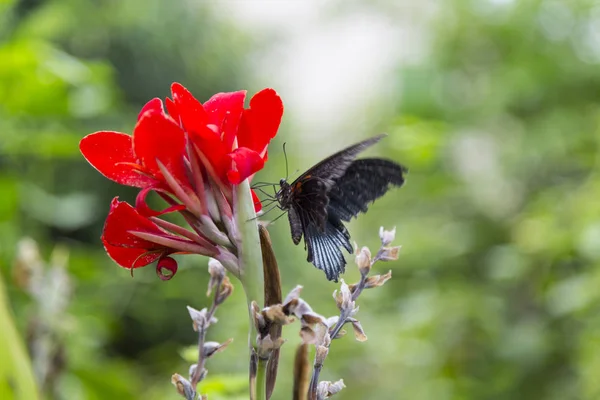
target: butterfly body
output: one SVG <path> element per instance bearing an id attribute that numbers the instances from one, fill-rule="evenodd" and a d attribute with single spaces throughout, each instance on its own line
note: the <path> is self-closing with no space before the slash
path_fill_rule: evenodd
<path id="1" fill-rule="evenodd" d="M 382 139 L 386 135 L 379 135 L 343 149 L 312 167 L 293 182 L 289 183 L 283 178 L 280 182 L 280 188 L 276 195 L 280 207 L 288 212 L 293 243 L 298 244 L 303 236 L 308 255 L 307 260 L 326 273 L 327 279 L 337 281 L 340 274 L 344 272 L 346 263 L 341 248 L 345 248 L 349 253 L 353 252 L 349 233 L 342 221 L 347 222 L 361 212 L 366 212 L 370 203 L 384 194 L 393 186 L 402 186 L 406 169 L 393 161 L 377 158 L 354 160 L 359 153 Z"/>

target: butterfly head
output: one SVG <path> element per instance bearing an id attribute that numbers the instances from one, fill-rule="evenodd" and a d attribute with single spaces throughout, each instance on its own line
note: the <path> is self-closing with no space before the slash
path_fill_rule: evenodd
<path id="1" fill-rule="evenodd" d="M 281 188 L 276 192 L 276 197 L 282 208 L 288 208 L 291 202 L 292 193 L 291 186 L 285 179 L 281 179 L 279 183 Z"/>

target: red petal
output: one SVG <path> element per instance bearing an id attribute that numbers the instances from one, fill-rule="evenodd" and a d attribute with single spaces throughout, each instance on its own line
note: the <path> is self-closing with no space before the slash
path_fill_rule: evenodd
<path id="1" fill-rule="evenodd" d="M 235 150 L 227 156 L 232 160 L 232 164 L 231 169 L 227 172 L 227 176 L 231 184 L 240 184 L 242 181 L 263 168 L 264 164 L 263 160 L 257 152 L 244 147 L 242 147 Z"/>
<path id="2" fill-rule="evenodd" d="M 173 83 L 171 88 L 172 92 L 173 100 L 176 106 L 177 112 L 180 118 L 182 124 L 186 131 L 191 132 L 197 132 L 207 125 L 207 115 L 201 103 L 184 87 L 178 83 Z"/>
<path id="3" fill-rule="evenodd" d="M 170 98 L 166 98 L 165 100 L 166 108 L 171 118 L 179 124 L 181 124 L 179 113 L 176 105 Z"/>
<path id="4" fill-rule="evenodd" d="M 227 152 L 231 151 L 236 134 L 243 109 L 246 92 L 246 90 L 234 92 L 219 93 L 211 97 L 208 101 L 203 104 L 208 117 L 208 123 L 217 126 Z"/>
<path id="5" fill-rule="evenodd" d="M 103 242 L 118 247 L 135 248 L 149 250 L 158 250 L 164 247 L 157 244 L 140 238 L 130 233 L 130 231 L 145 232 L 157 235 L 170 235 L 162 230 L 149 219 L 139 214 L 132 206 L 125 202 L 118 201 L 118 197 L 112 201 L 110 210 L 105 223 L 102 238 Z"/>
<path id="6" fill-rule="evenodd" d="M 149 217 L 158 216 L 173 212 L 186 210 L 186 206 L 182 204 L 175 204 L 160 211 L 157 211 L 149 207 L 146 201 L 147 195 L 152 191 L 162 191 L 161 189 L 151 188 L 144 188 L 137 194 L 136 199 L 135 210 L 141 215 L 145 217 Z"/>
<path id="7" fill-rule="evenodd" d="M 107 253 L 116 263 L 122 267 L 129 269 L 137 268 L 145 266 L 155 261 L 159 258 L 163 256 L 166 252 L 150 252 L 144 249 L 114 246 L 105 241 L 104 242 L 104 246 Z"/>
<path id="8" fill-rule="evenodd" d="M 201 130 L 202 133 L 194 134 L 194 133 L 190 135 L 190 139 L 195 146 L 201 151 L 211 165 L 217 176 L 215 176 L 223 182 L 227 182 L 226 175 L 231 165 L 231 161 L 227 156 L 229 150 L 226 149 L 225 145 L 215 133 L 207 127 Z"/>
<path id="9" fill-rule="evenodd" d="M 157 163 L 158 159 L 180 183 L 184 184 L 188 181 L 184 166 L 184 159 L 186 142 L 185 135 L 181 128 L 169 117 L 164 114 L 150 111 L 143 116 L 134 129 L 133 142 L 135 153 L 139 158 L 144 170 L 151 174 L 159 179 L 163 177 Z"/>
<path id="10" fill-rule="evenodd" d="M 80 150 L 88 162 L 102 174 L 108 178 L 118 183 L 125 185 L 143 188 L 157 183 L 152 177 L 144 175 L 140 172 L 141 169 L 135 156 L 132 145 L 132 136 L 123 133 L 108 131 L 100 131 L 85 136 L 80 142 Z"/>
<path id="11" fill-rule="evenodd" d="M 161 280 L 166 281 L 172 279 L 176 273 L 178 268 L 177 263 L 173 258 L 169 257 L 164 257 L 159 260 L 157 264 L 156 269 L 157 274 Z"/>
<path id="12" fill-rule="evenodd" d="M 261 202 L 256 193 L 254 190 L 251 190 L 252 200 L 253 200 L 255 212 L 257 212 L 261 210 L 262 209 L 262 205 Z"/>
<path id="13" fill-rule="evenodd" d="M 280 124 L 283 113 L 283 104 L 281 99 L 273 89 L 264 89 L 253 96 L 250 102 L 250 108 L 243 112 L 238 135 L 238 143 L 239 147 L 247 147 L 261 154 L 263 153 L 270 140 L 275 137 Z"/>
<path id="14" fill-rule="evenodd" d="M 163 113 L 164 111 L 162 102 L 160 98 L 154 98 L 145 104 L 138 115 L 138 120 L 140 120 L 143 114 L 148 111 L 152 110 L 157 111 Z"/>

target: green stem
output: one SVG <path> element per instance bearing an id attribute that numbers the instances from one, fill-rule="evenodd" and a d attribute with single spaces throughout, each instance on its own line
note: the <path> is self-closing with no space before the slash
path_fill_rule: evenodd
<path id="1" fill-rule="evenodd" d="M 5 399 L 14 398 L 34 400 L 39 398 L 36 384 L 30 361 L 20 336 L 15 326 L 12 314 L 4 290 L 4 284 L 0 278 L 0 327 L 0 358 L 2 361 L 0 364 L 0 398 Z"/>
<path id="2" fill-rule="evenodd" d="M 266 360 L 259 358 L 256 379 L 256 400 L 266 400 L 266 381 L 268 360 Z"/>
<path id="3" fill-rule="evenodd" d="M 240 279 L 246 295 L 248 307 L 250 328 L 249 331 L 249 344 L 250 356 L 254 350 L 257 352 L 257 333 L 251 310 L 251 305 L 254 300 L 262 308 L 264 301 L 263 263 L 257 223 L 249 183 L 245 180 L 234 188 L 234 202 L 237 227 L 239 231 L 237 236 L 240 243 L 237 243 L 238 251 L 238 257 L 240 264 Z M 257 388 L 257 393 L 265 393 L 264 382 L 261 383 L 262 387 Z M 257 400 L 262 400 L 266 397 L 258 397 Z"/>

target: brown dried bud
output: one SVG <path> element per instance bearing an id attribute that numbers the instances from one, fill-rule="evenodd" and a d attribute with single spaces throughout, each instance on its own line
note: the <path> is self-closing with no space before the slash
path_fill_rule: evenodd
<path id="1" fill-rule="evenodd" d="M 346 387 L 342 379 L 338 380 L 340 381 L 335 382 L 325 381 L 319 382 L 317 390 L 317 399 L 322 400 L 326 399 L 340 392 L 344 388 Z"/>
<path id="2" fill-rule="evenodd" d="M 261 332 L 265 330 L 267 323 L 256 301 L 252 301 L 251 306 L 251 313 L 255 327 L 256 327 L 257 331 Z"/>
<path id="3" fill-rule="evenodd" d="M 382 261 L 394 261 L 398 259 L 401 246 L 395 246 L 393 247 L 383 247 L 380 252 L 379 255 L 378 259 Z"/>
<path id="4" fill-rule="evenodd" d="M 268 359 L 272 351 L 280 348 L 284 344 L 286 340 L 280 337 L 273 340 L 270 334 L 267 334 L 264 338 L 260 338 L 260 335 L 257 339 L 257 351 L 259 358 L 264 359 Z"/>
<path id="5" fill-rule="evenodd" d="M 300 330 L 299 334 L 303 343 L 306 344 L 315 344 L 316 342 L 316 334 L 314 330 L 309 326 L 302 326 Z"/>
<path id="6" fill-rule="evenodd" d="M 299 296 L 304 286 L 298 285 L 291 291 L 290 291 L 284 300 L 282 304 L 285 306 L 293 300 L 295 299 L 299 299 Z"/>
<path id="7" fill-rule="evenodd" d="M 265 319 L 273 323 L 281 325 L 286 325 L 292 322 L 294 320 L 289 317 L 284 313 L 282 304 L 277 304 L 272 306 L 264 308 L 262 311 L 262 315 L 263 315 Z"/>
<path id="8" fill-rule="evenodd" d="M 225 278 L 226 274 L 225 268 L 223 266 L 219 261 L 213 258 L 210 258 L 208 264 L 208 270 L 210 275 L 210 279 L 208 285 L 207 296 L 210 296 L 215 287 L 220 284 L 223 279 Z"/>
<path id="9" fill-rule="evenodd" d="M 316 347 L 315 360 L 315 364 L 320 365 L 322 365 L 328 354 L 329 350 L 328 346 L 318 345 Z"/>
<path id="10" fill-rule="evenodd" d="M 207 309 L 205 308 L 199 311 L 189 306 L 187 306 L 188 311 L 191 318 L 193 322 L 194 331 L 198 331 L 207 328 L 210 324 L 218 322 L 215 317 L 211 317 L 210 320 L 207 319 L 208 315 Z"/>
<path id="11" fill-rule="evenodd" d="M 360 342 L 363 342 L 367 340 L 367 337 L 359 321 L 353 318 L 348 318 L 348 321 L 351 322 L 354 332 L 356 340 Z"/>
<path id="12" fill-rule="evenodd" d="M 220 343 L 214 341 L 210 341 L 205 343 L 203 349 L 203 353 L 204 357 L 208 358 L 215 354 L 224 350 L 233 340 L 232 337 L 224 342 L 220 344 Z"/>
<path id="13" fill-rule="evenodd" d="M 381 240 L 381 242 L 383 246 L 387 246 L 393 242 L 395 238 L 396 231 L 396 227 L 395 227 L 390 231 L 384 230 L 383 226 L 381 226 L 379 232 L 379 236 Z"/>
<path id="14" fill-rule="evenodd" d="M 371 268 L 371 253 L 369 249 L 365 245 L 357 254 L 355 260 L 356 263 L 362 276 L 366 276 L 369 272 Z"/>
<path id="15" fill-rule="evenodd" d="M 355 309 L 355 304 L 352 298 L 352 294 L 348 286 L 342 278 L 341 280 L 341 284 L 340 291 L 336 290 L 333 292 L 333 296 L 336 302 L 338 309 L 343 312 Z"/>
<path id="16" fill-rule="evenodd" d="M 386 274 L 380 275 L 369 276 L 366 281 L 365 284 L 365 289 L 383 286 L 392 276 L 392 272 L 390 269 Z"/>
<path id="17" fill-rule="evenodd" d="M 219 292 L 215 297 L 215 304 L 218 305 L 222 304 L 233 292 L 234 288 L 231 282 L 227 276 L 225 276 L 222 280 L 218 290 L 219 290 Z"/>
<path id="18" fill-rule="evenodd" d="M 175 386 L 178 393 L 183 397 L 187 399 L 192 398 L 194 391 L 189 381 L 184 378 L 178 374 L 173 374 L 171 379 L 171 383 Z"/>

